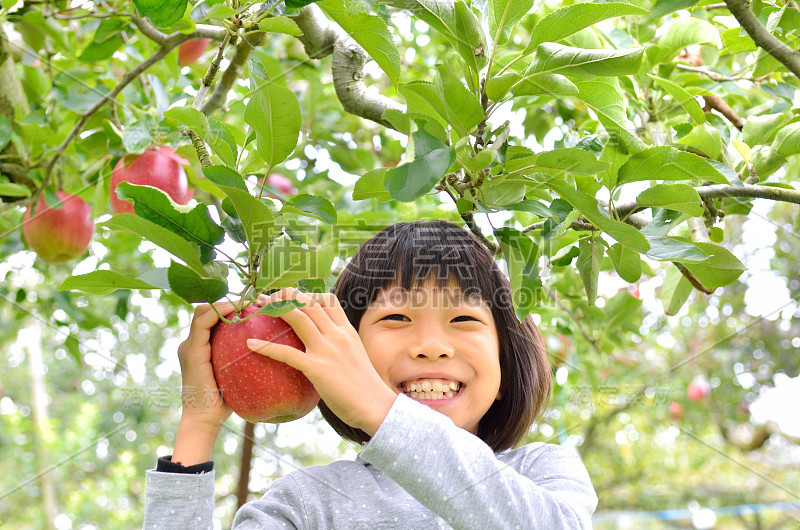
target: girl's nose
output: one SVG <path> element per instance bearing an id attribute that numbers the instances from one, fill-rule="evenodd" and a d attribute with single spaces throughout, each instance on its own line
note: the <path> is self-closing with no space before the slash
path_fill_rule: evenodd
<path id="1" fill-rule="evenodd" d="M 427 337 L 423 336 L 418 338 L 416 344 L 409 347 L 409 355 L 415 359 L 419 358 L 438 359 L 450 358 L 454 356 L 455 350 L 452 344 L 448 341 L 440 337 L 429 335 Z"/>

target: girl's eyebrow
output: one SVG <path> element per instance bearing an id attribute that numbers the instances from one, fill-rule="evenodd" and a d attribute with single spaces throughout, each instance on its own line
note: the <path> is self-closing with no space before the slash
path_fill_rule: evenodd
<path id="1" fill-rule="evenodd" d="M 477 296 L 466 296 L 460 293 L 455 295 L 446 295 L 444 298 L 445 303 L 453 305 L 445 308 L 452 309 L 467 303 L 476 304 L 482 309 L 489 311 L 489 306 L 484 300 Z M 377 308 L 383 307 L 393 303 L 398 303 L 402 304 L 414 299 L 414 297 L 410 297 L 408 293 L 404 291 L 397 291 L 390 295 L 381 294 L 370 306 Z"/>

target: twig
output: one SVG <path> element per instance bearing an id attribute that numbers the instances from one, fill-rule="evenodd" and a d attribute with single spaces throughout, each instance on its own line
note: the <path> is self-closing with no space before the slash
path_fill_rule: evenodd
<path id="1" fill-rule="evenodd" d="M 750 9 L 748 0 L 724 0 L 731 13 L 757 45 L 771 55 L 800 79 L 800 52 L 792 49 L 771 34 L 759 21 Z"/>
<path id="2" fill-rule="evenodd" d="M 227 99 L 227 95 L 234 83 L 241 76 L 241 71 L 251 54 L 255 46 L 260 46 L 266 37 L 266 33 L 260 32 L 252 32 L 244 35 L 242 39 L 237 42 L 233 41 L 236 51 L 228 66 L 224 72 L 219 82 L 211 95 L 200 110 L 204 115 L 208 116 L 223 105 Z"/>
<path id="3" fill-rule="evenodd" d="M 192 143 L 196 151 L 202 167 L 208 167 L 212 165 L 211 160 L 203 139 L 188 127 L 183 127 L 181 131 L 184 134 L 190 137 Z"/>
<path id="4" fill-rule="evenodd" d="M 225 49 L 230 41 L 231 41 L 230 34 L 228 34 L 218 48 L 217 53 L 201 83 L 200 87 L 193 103 L 193 108 L 199 109 L 205 99 L 205 96 L 208 90 L 213 84 L 215 78 L 219 70 L 221 62 L 224 56 Z M 238 35 L 234 41 L 234 45 L 238 39 Z"/>
<path id="5" fill-rule="evenodd" d="M 743 121 L 736 113 L 721 97 L 714 95 L 704 95 L 703 97 L 706 104 L 704 111 L 708 111 L 711 109 L 717 110 L 719 112 L 738 129 L 742 130 L 744 123 Z"/>

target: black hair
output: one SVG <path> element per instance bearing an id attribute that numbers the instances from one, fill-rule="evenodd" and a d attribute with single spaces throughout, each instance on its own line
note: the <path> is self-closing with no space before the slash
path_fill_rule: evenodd
<path id="1" fill-rule="evenodd" d="M 384 289 L 398 284 L 405 292 L 421 288 L 429 279 L 435 280 L 437 289 L 447 288 L 454 281 L 466 297 L 479 296 L 490 307 L 498 334 L 502 397 L 494 402 L 478 424 L 478 436 L 496 452 L 515 447 L 526 434 L 549 400 L 551 387 L 551 374 L 542 337 L 529 314 L 521 323 L 514 312 L 510 283 L 500 270 L 492 254 L 475 235 L 448 221 L 434 220 L 396 223 L 385 228 L 366 241 L 349 261 L 332 288 L 351 324 L 357 330 L 365 311 Z M 370 440 L 370 436 L 361 430 L 350 426 L 333 414 L 324 402 L 320 400 L 319 407 L 323 417 L 343 438 L 362 444 Z"/>

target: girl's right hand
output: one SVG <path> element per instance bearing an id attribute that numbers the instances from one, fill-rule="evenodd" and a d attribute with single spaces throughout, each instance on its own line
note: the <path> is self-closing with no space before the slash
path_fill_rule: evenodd
<path id="1" fill-rule="evenodd" d="M 188 337 L 180 345 L 178 350 L 182 379 L 182 410 L 181 425 L 210 432 L 219 431 L 232 412 L 221 396 L 216 383 L 211 362 L 211 349 L 210 342 L 211 330 L 219 321 L 218 315 L 211 304 L 201 304 L 195 310 Z M 221 315 L 226 316 L 235 309 L 230 302 L 218 302 L 213 305 Z"/>

